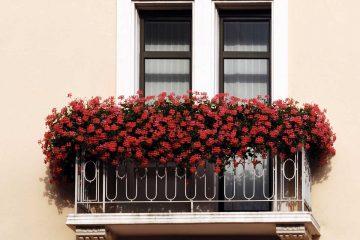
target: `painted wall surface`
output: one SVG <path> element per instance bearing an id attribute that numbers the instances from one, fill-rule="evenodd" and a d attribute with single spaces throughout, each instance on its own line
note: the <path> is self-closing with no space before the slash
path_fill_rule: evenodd
<path id="1" fill-rule="evenodd" d="M 63 0 L 59 1 L 49 0 L 1 0 L 0 5 L 0 99 L 1 105 L 0 130 L 0 196 L 0 230 L 2 239 L 30 239 L 53 240 L 74 239 L 74 232 L 65 225 L 67 213 L 73 212 L 68 201 L 74 198 L 55 191 L 45 183 L 47 175 L 40 147 L 37 143 L 45 131 L 44 120 L 53 107 L 61 107 L 69 100 L 66 98 L 68 91 L 79 97 L 89 97 L 93 95 L 101 95 L 106 96 L 115 94 L 116 24 L 116 1 L 80 0 Z"/>
<path id="2" fill-rule="evenodd" d="M 359 16 L 360 2 L 355 0 L 342 1 L 328 0 L 315 1 L 311 0 L 289 0 L 289 95 L 303 102 L 315 102 L 329 110 L 327 114 L 337 134 L 337 140 L 336 144 L 337 154 L 332 160 L 331 165 L 315 175 L 315 183 L 312 190 L 313 211 L 321 226 L 322 239 L 326 240 L 349 239 L 360 239 L 357 233 L 360 222 L 357 202 L 360 195 L 360 177 L 358 165 L 359 157 L 358 151 L 360 144 L 359 138 L 360 134 L 359 92 L 360 84 L 360 77 L 359 73 L 360 65 L 360 39 Z"/>
<path id="3" fill-rule="evenodd" d="M 74 239 L 74 233 L 65 224 L 66 214 L 73 211 L 71 205 L 72 196 L 55 190 L 46 183 L 46 170 L 40 148 L 37 144 L 45 129 L 44 118 L 50 112 L 52 107 L 62 107 L 67 101 L 66 96 L 69 91 L 79 97 L 89 97 L 93 95 L 115 95 L 116 45 L 116 1 L 80 0 L 1 0 L 0 5 L 0 99 L 2 104 L 0 122 L 0 184 L 1 188 L 0 221 L 0 230 L 2 239 Z M 360 76 L 358 72 L 360 68 L 360 31 L 357 26 L 360 4 L 357 0 L 344 1 L 340 0 L 289 0 L 289 95 L 303 102 L 316 102 L 328 109 L 328 115 L 338 136 L 336 144 L 337 154 L 332 160 L 331 166 L 316 174 L 313 189 L 313 204 L 314 214 L 320 223 L 323 240 L 358 239 L 356 232 L 359 223 L 357 201 L 360 195 L 360 178 L 357 167 L 360 130 L 357 92 L 360 86 Z"/>

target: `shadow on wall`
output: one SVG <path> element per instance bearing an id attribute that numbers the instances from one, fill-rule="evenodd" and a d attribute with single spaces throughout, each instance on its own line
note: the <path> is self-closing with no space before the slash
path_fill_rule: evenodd
<path id="1" fill-rule="evenodd" d="M 327 180 L 331 171 L 332 167 L 331 166 L 331 159 L 327 164 L 321 165 L 317 164 L 319 163 L 314 163 L 310 166 L 312 174 L 312 184 L 319 184 Z"/>
<path id="2" fill-rule="evenodd" d="M 48 202 L 49 206 L 54 204 L 57 208 L 59 214 L 61 214 L 62 213 L 64 208 L 73 208 L 74 206 L 74 196 L 75 192 L 74 186 L 76 186 L 72 183 L 60 185 L 51 184 L 50 181 L 50 173 L 48 169 L 47 168 L 46 175 L 44 178 L 39 178 L 39 181 L 44 183 L 44 185 L 45 189 L 43 195 L 44 197 L 48 198 Z"/>

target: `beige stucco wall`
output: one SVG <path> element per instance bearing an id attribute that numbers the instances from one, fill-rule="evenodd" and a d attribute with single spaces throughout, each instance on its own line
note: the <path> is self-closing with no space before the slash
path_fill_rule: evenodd
<path id="1" fill-rule="evenodd" d="M 44 119 L 53 107 L 62 107 L 68 100 L 65 95 L 71 91 L 74 95 L 82 97 L 96 95 L 110 96 L 115 94 L 115 60 L 116 4 L 115 0 L 108 1 L 90 0 L 1 0 L 0 5 L 0 99 L 1 105 L 0 134 L 0 239 L 62 239 L 74 239 L 74 233 L 65 224 L 66 214 L 73 211 L 62 207 L 68 204 L 55 195 L 58 192 L 49 190 L 42 180 L 46 177 L 41 150 L 37 143 L 44 133 Z M 61 215 L 57 210 L 63 209 Z"/>
<path id="2" fill-rule="evenodd" d="M 39 0 L 1 0 L 0 5 L 0 99 L 2 104 L 0 122 L 0 184 L 1 188 L 0 221 L 0 231 L 2 239 L 73 239 L 74 233 L 65 226 L 66 213 L 73 211 L 65 206 L 69 205 L 45 184 L 46 170 L 40 148 L 37 143 L 44 131 L 44 119 L 53 107 L 59 107 L 67 103 L 66 94 L 71 91 L 76 96 L 102 95 L 106 96 L 115 94 L 115 61 L 116 9 L 115 0 L 63 0 L 59 1 Z M 358 239 L 356 231 L 360 221 L 357 200 L 360 196 L 360 175 L 357 168 L 360 130 L 357 92 L 360 87 L 360 78 L 358 72 L 360 68 L 360 33 L 358 29 L 360 2 L 355 0 L 289 0 L 289 95 L 304 102 L 313 101 L 328 109 L 328 115 L 338 136 L 336 147 L 338 152 L 331 165 L 331 171 L 318 174 L 313 189 L 313 204 L 314 212 L 321 225 L 324 240 Z"/>
<path id="3" fill-rule="evenodd" d="M 359 151 L 360 122 L 359 101 L 360 77 L 359 73 L 360 67 L 360 39 L 359 16 L 360 2 L 356 0 L 289 0 L 289 95 L 302 101 L 313 101 L 328 109 L 328 114 L 337 136 L 336 148 L 338 153 L 332 160 L 329 173 L 318 174 L 317 178 L 327 176 L 328 178 L 314 185 L 312 193 L 314 214 L 321 224 L 322 239 L 326 240 L 351 239 L 359 239 L 358 230 L 360 222 L 358 200 L 360 196 Z"/>

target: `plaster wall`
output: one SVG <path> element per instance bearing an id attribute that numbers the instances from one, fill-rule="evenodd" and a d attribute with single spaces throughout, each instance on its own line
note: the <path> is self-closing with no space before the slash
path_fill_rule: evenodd
<path id="1" fill-rule="evenodd" d="M 67 93 L 71 92 L 78 97 L 89 97 L 95 95 L 109 96 L 115 94 L 116 24 L 116 1 L 78 0 L 63 0 L 59 1 L 49 0 L 1 0 L 0 5 L 0 99 L 1 105 L 0 132 L 0 230 L 2 239 L 74 239 L 74 232 L 65 225 L 67 213 L 73 212 L 71 205 L 72 196 L 55 190 L 47 184 L 46 168 L 40 148 L 37 142 L 45 131 L 44 120 L 53 107 L 62 107 L 68 102 Z"/>
<path id="2" fill-rule="evenodd" d="M 360 118 L 358 94 L 360 86 L 360 77 L 359 73 L 360 65 L 360 43 L 359 16 L 360 2 L 355 0 L 342 1 L 338 0 L 322 0 L 318 1 L 306 0 L 289 0 L 289 95 L 302 102 L 317 102 L 321 107 L 329 109 L 327 115 L 337 135 L 337 140 L 335 145 L 337 152 L 336 156 L 331 160 L 331 164 L 315 175 L 315 182 L 312 189 L 313 209 L 314 214 L 321 226 L 322 239 L 327 240 L 350 239 L 358 239 L 359 209 L 357 202 L 360 196 L 360 176 L 358 166 L 359 154 Z"/>

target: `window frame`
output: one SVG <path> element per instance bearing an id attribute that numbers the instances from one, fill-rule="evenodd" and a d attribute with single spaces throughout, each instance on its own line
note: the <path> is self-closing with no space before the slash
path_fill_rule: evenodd
<path id="1" fill-rule="evenodd" d="M 145 59 L 189 59 L 189 88 L 188 90 L 192 91 L 192 53 L 193 51 L 192 14 L 191 10 L 182 9 L 184 10 L 143 10 L 139 11 L 140 23 L 140 46 L 139 50 L 140 54 L 139 59 L 139 89 L 145 97 Z M 190 45 L 189 51 L 145 51 L 145 21 L 162 21 L 175 22 L 188 21 L 190 28 L 190 37 L 189 41 Z"/>
<path id="2" fill-rule="evenodd" d="M 271 9 L 258 9 L 226 10 L 218 9 L 219 21 L 219 54 L 218 58 L 219 74 L 218 79 L 219 93 L 224 93 L 225 80 L 224 73 L 224 63 L 225 59 L 263 59 L 268 61 L 267 68 L 268 80 L 267 95 L 269 96 L 269 100 L 271 103 L 272 95 L 272 70 L 271 72 L 272 64 L 272 16 Z M 269 25 L 268 48 L 266 52 L 260 52 L 230 51 L 224 51 L 224 21 L 249 22 L 267 22 Z"/>

